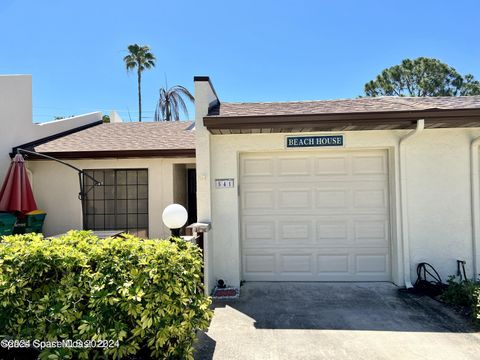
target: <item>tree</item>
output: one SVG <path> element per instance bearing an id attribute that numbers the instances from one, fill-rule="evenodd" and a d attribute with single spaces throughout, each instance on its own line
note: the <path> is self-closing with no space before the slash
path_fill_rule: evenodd
<path id="1" fill-rule="evenodd" d="M 184 86 L 176 85 L 168 89 L 167 90 L 167 86 L 164 88 L 160 88 L 159 93 L 159 99 L 156 108 L 154 120 L 157 121 L 169 121 L 173 120 L 178 121 L 180 118 L 180 110 L 188 117 L 188 111 L 185 103 L 182 97 L 185 97 L 192 102 L 194 102 L 194 97 Z"/>
<path id="2" fill-rule="evenodd" d="M 473 75 L 468 74 L 463 77 L 452 67 L 436 59 L 430 58 L 420 57 L 414 60 L 406 59 L 399 64 L 386 69 L 373 80 L 365 84 L 364 90 L 366 95 L 371 97 L 380 96 L 461 96 L 480 95 L 480 82 L 474 79 Z"/>
<path id="3" fill-rule="evenodd" d="M 124 57 L 124 61 L 128 72 L 136 68 L 137 69 L 138 97 L 139 117 L 139 121 L 142 121 L 141 94 L 141 82 L 142 72 L 146 69 L 150 69 L 155 66 L 156 57 L 150 52 L 149 46 L 136 44 L 132 44 L 128 46 L 128 50 L 129 54 Z"/>

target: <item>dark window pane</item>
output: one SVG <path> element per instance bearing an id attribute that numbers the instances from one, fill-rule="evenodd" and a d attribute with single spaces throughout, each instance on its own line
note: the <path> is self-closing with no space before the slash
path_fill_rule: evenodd
<path id="1" fill-rule="evenodd" d="M 128 217 L 128 228 L 136 228 L 137 226 L 137 215 L 135 214 L 129 214 Z"/>
<path id="2" fill-rule="evenodd" d="M 94 217 L 93 215 L 89 215 L 88 217 L 87 215 L 87 229 L 93 229 L 94 227 Z"/>
<path id="3" fill-rule="evenodd" d="M 104 214 L 105 212 L 105 208 L 104 201 L 102 200 L 95 200 L 94 203 L 94 214 Z"/>
<path id="4" fill-rule="evenodd" d="M 129 170 L 131 171 L 127 171 L 127 184 L 137 184 L 137 171 L 135 170 Z"/>
<path id="5" fill-rule="evenodd" d="M 106 214 L 110 214 L 114 215 L 115 213 L 115 200 L 106 200 L 105 203 L 105 212 Z"/>
<path id="6" fill-rule="evenodd" d="M 116 218 L 117 225 L 117 229 L 122 230 L 126 230 L 127 220 L 127 216 L 125 215 L 117 215 Z"/>
<path id="7" fill-rule="evenodd" d="M 138 213 L 147 213 L 148 211 L 148 200 L 138 200 Z"/>
<path id="8" fill-rule="evenodd" d="M 147 199 L 148 197 L 148 186 L 146 185 L 139 185 L 138 188 L 138 198 L 141 199 Z"/>
<path id="9" fill-rule="evenodd" d="M 117 200 L 116 204 L 117 206 L 117 213 L 120 214 L 126 214 L 127 212 L 127 201 L 125 200 Z"/>
<path id="10" fill-rule="evenodd" d="M 135 185 L 129 185 L 131 186 L 127 186 L 127 198 L 130 199 L 137 199 L 137 186 Z"/>
<path id="11" fill-rule="evenodd" d="M 105 218 L 105 229 L 115 229 L 115 215 L 106 215 Z"/>
<path id="12" fill-rule="evenodd" d="M 105 170 L 104 181 L 104 185 L 115 185 L 115 174 L 114 170 Z"/>
<path id="13" fill-rule="evenodd" d="M 87 214 L 93 214 L 94 212 L 94 202 L 90 200 L 91 201 L 87 200 L 86 203 L 86 210 Z"/>
<path id="14" fill-rule="evenodd" d="M 100 230 L 104 229 L 104 215 L 95 215 L 95 223 L 94 227 L 96 230 Z"/>
<path id="15" fill-rule="evenodd" d="M 104 183 L 104 170 L 95 170 L 93 173 L 93 177 L 94 177 L 96 181 L 103 183 Z"/>
<path id="16" fill-rule="evenodd" d="M 148 184 L 148 171 L 146 170 L 139 170 L 138 173 L 138 184 Z"/>
<path id="17" fill-rule="evenodd" d="M 93 180 L 87 176 L 84 176 L 84 184 L 87 186 L 92 186 L 93 184 Z M 85 174 L 86 174 L 93 177 L 93 171 L 87 171 L 89 170 L 85 171 L 84 170 Z"/>
<path id="18" fill-rule="evenodd" d="M 127 190 L 126 186 L 117 186 L 117 199 L 126 199 L 127 197 Z"/>
<path id="19" fill-rule="evenodd" d="M 116 181 L 117 185 L 126 185 L 126 171 L 116 171 Z"/>
<path id="20" fill-rule="evenodd" d="M 127 207 L 128 213 L 136 213 L 138 212 L 137 205 L 137 200 L 128 200 Z"/>
<path id="21" fill-rule="evenodd" d="M 144 169 L 140 170 L 130 169 L 119 170 L 109 169 L 102 169 L 98 170 L 85 170 L 85 174 L 90 174 L 96 180 L 102 182 L 102 186 L 93 186 L 93 181 L 84 176 L 84 191 L 88 193 L 84 202 L 84 210 L 85 228 L 94 230 L 117 229 L 134 233 L 141 237 L 148 237 L 148 170 Z"/>
<path id="22" fill-rule="evenodd" d="M 95 186 L 93 189 L 94 196 L 95 200 L 103 200 L 104 198 L 104 187 L 102 186 Z"/>
<path id="23" fill-rule="evenodd" d="M 138 217 L 138 227 L 145 228 L 149 227 L 148 226 L 148 214 L 139 214 Z"/>
<path id="24" fill-rule="evenodd" d="M 114 199 L 115 197 L 115 187 L 113 186 L 104 186 L 104 193 L 105 199 Z"/>

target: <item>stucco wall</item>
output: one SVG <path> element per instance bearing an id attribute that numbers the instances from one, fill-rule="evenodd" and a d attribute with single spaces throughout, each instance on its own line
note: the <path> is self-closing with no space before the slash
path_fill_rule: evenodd
<path id="1" fill-rule="evenodd" d="M 211 136 L 207 129 L 203 126 L 203 118 L 208 112 L 209 106 L 218 100 L 216 94 L 209 81 L 195 81 L 195 123 L 196 145 L 196 159 L 197 169 L 196 173 L 197 179 L 197 218 L 198 222 L 210 222 L 212 217 L 211 198 L 211 168 L 210 170 L 211 153 L 210 142 Z M 214 232 L 209 232 L 204 234 L 204 244 L 205 260 L 204 264 L 205 282 L 205 287 L 207 294 L 215 285 L 215 243 Z"/>
<path id="2" fill-rule="evenodd" d="M 45 224 L 44 231 L 47 236 L 65 232 L 71 229 L 82 229 L 81 203 L 78 199 L 79 187 L 77 172 L 67 166 L 51 161 L 36 160 L 27 162 L 27 167 L 31 170 L 33 179 L 33 190 L 38 206 L 48 213 Z M 174 164 L 195 164 L 195 158 L 135 158 L 129 159 L 73 160 L 68 162 L 81 169 L 117 169 L 140 168 L 148 169 L 149 173 L 149 237 L 154 238 L 160 238 L 169 237 L 170 231 L 163 224 L 161 216 L 164 208 L 174 201 L 173 183 L 185 180 L 178 178 L 183 172 L 174 172 Z"/>
<path id="3" fill-rule="evenodd" d="M 3 179 L 10 163 L 10 159 L 9 154 L 13 147 L 58 133 L 101 120 L 102 116 L 100 112 L 91 113 L 66 119 L 36 124 L 32 123 L 32 79 L 31 75 L 0 75 L 0 179 Z"/>
<path id="4" fill-rule="evenodd" d="M 406 144 L 407 208 L 408 231 L 410 242 L 411 278 L 415 280 L 415 269 L 417 264 L 422 261 L 430 262 L 440 273 L 444 279 L 456 272 L 456 259 L 463 259 L 467 261 L 467 270 L 472 276 L 472 245 L 470 179 L 470 144 L 472 139 L 480 135 L 480 129 L 433 129 L 426 130 Z M 237 188 L 227 189 L 216 189 L 210 186 L 211 196 L 211 215 L 212 225 L 211 236 L 215 239 L 212 258 L 214 271 L 212 281 L 222 277 L 231 285 L 239 285 L 241 277 L 239 230 L 239 200 Z M 403 285 L 401 234 L 399 229 L 398 150 L 399 139 L 409 131 L 357 131 L 359 132 L 344 132 L 346 149 L 369 149 L 380 148 L 389 150 L 390 158 L 390 178 L 393 280 L 396 284 Z M 211 170 L 210 183 L 216 178 L 234 178 L 238 184 L 239 173 L 238 158 L 242 152 L 301 151 L 335 151 L 330 148 L 308 150 L 298 149 L 284 150 L 285 134 L 250 134 L 246 135 L 210 135 L 210 162 Z"/>

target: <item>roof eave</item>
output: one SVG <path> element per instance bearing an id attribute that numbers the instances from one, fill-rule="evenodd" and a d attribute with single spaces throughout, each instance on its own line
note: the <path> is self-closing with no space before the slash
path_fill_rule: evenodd
<path id="1" fill-rule="evenodd" d="M 239 130 L 243 131 L 265 129 L 273 129 L 277 131 L 291 129 L 320 129 L 324 131 L 335 131 L 343 127 L 358 127 L 358 130 L 375 130 L 386 126 L 397 129 L 407 129 L 413 127 L 417 119 L 425 119 L 427 127 L 460 127 L 476 125 L 480 127 L 480 108 L 473 109 L 430 109 L 424 110 L 388 111 L 311 114 L 279 115 L 220 116 L 204 116 L 204 123 L 207 129 L 214 133 L 224 130 L 227 134 L 229 130 Z"/>
<path id="2" fill-rule="evenodd" d="M 60 159 L 89 159 L 112 158 L 144 158 L 163 157 L 167 158 L 182 157 L 195 157 L 195 149 L 190 148 L 188 149 L 161 149 L 139 150 L 123 150 L 117 151 L 113 150 L 103 151 L 74 151 L 48 152 L 40 152 L 43 154 L 51 156 Z M 28 160 L 43 160 L 39 157 L 32 156 L 28 156 Z"/>

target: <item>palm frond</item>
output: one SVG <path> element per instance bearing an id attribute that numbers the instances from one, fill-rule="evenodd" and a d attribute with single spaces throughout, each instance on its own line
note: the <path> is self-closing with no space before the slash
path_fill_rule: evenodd
<path id="1" fill-rule="evenodd" d="M 188 110 L 186 105 L 180 93 L 175 93 L 175 96 L 177 104 L 177 109 L 182 111 L 186 116 L 188 119 Z M 179 120 L 179 117 L 178 119 L 175 120 Z"/>
<path id="2" fill-rule="evenodd" d="M 170 100 L 171 100 L 171 104 L 170 108 L 171 112 L 171 116 L 169 120 L 178 121 L 180 116 L 179 113 L 178 103 L 177 98 L 177 94 L 175 93 L 171 93 Z"/>
<path id="3" fill-rule="evenodd" d="M 194 98 L 192 94 L 188 90 L 188 89 L 180 85 L 176 85 L 169 88 L 165 87 L 159 88 L 159 98 L 156 105 L 155 114 L 155 121 L 176 121 L 180 120 L 180 113 L 184 113 L 188 118 L 188 111 L 184 97 L 194 103 Z"/>
<path id="4" fill-rule="evenodd" d="M 194 97 L 189 91 L 189 90 L 184 87 L 180 85 L 176 85 L 172 87 L 171 90 L 177 93 L 180 93 L 184 95 L 192 102 L 196 101 L 195 100 Z"/>

